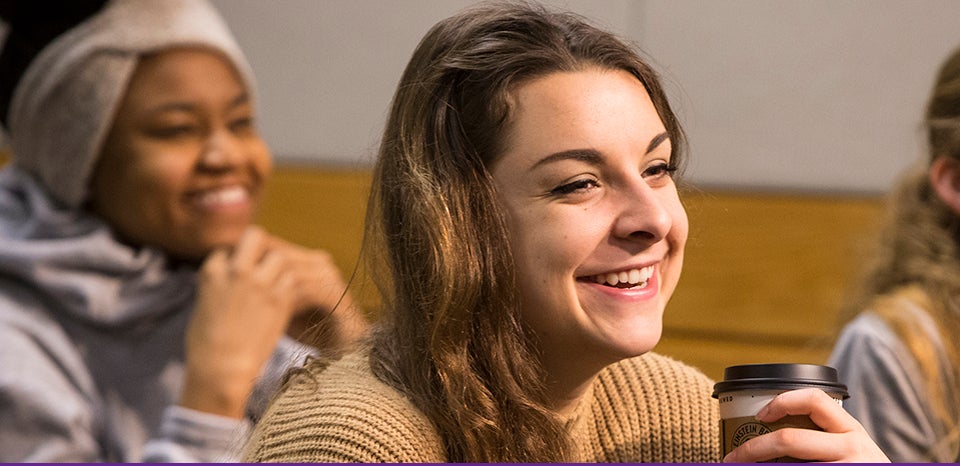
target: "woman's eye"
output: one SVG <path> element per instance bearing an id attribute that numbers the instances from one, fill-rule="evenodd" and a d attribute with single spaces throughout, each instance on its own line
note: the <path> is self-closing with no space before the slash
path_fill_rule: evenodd
<path id="1" fill-rule="evenodd" d="M 667 163 L 659 163 L 649 167 L 643 172 L 642 177 L 649 179 L 659 179 L 671 176 L 678 168 Z"/>
<path id="2" fill-rule="evenodd" d="M 244 117 L 232 120 L 229 124 L 230 130 L 235 133 L 242 133 L 251 130 L 254 126 L 254 119 L 251 117 Z"/>
<path id="3" fill-rule="evenodd" d="M 198 131 L 198 127 L 191 125 L 172 125 L 168 126 L 163 126 L 154 128 L 148 131 L 149 134 L 154 137 L 160 139 L 173 139 L 191 136 Z"/>
<path id="4" fill-rule="evenodd" d="M 552 195 L 566 195 L 587 190 L 594 187 L 599 187 L 599 184 L 597 180 L 591 178 L 587 179 L 580 179 L 557 187 L 550 191 Z"/>

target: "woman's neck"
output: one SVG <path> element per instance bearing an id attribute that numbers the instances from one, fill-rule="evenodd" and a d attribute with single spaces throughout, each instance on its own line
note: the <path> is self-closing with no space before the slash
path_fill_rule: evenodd
<path id="1" fill-rule="evenodd" d="M 584 358 L 584 351 L 571 348 L 567 351 L 562 351 L 563 354 L 552 353 L 550 357 L 542 357 L 541 361 L 546 373 L 546 394 L 552 406 L 561 417 L 567 418 L 573 415 L 584 400 L 592 395 L 592 387 L 599 374 L 611 362 L 592 361 Z"/>

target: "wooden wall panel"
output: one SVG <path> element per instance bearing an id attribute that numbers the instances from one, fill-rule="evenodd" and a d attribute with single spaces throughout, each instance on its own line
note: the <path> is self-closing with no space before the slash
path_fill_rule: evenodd
<path id="1" fill-rule="evenodd" d="M 825 362 L 837 327 L 837 313 L 844 298 L 856 281 L 876 230 L 883 201 L 878 197 L 867 197 L 721 192 L 687 193 L 684 197 L 691 223 L 683 276 L 664 318 L 664 338 L 660 350 L 683 358 L 699 365 L 712 377 L 720 377 L 724 366 L 752 362 Z M 715 341 L 727 341 L 726 351 L 710 354 Z"/>
<path id="2" fill-rule="evenodd" d="M 371 178 L 369 171 L 333 170 L 296 167 L 277 167 L 268 181 L 258 215 L 258 222 L 270 231 L 296 243 L 330 252 L 345 275 L 350 275 L 360 265 L 359 256 L 363 232 L 364 216 Z M 375 314 L 379 301 L 373 285 L 358 280 L 352 287 L 352 293 L 371 314 Z"/>

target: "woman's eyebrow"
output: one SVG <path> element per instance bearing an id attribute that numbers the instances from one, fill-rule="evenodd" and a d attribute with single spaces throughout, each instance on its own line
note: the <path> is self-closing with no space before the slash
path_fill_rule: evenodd
<path id="1" fill-rule="evenodd" d="M 554 153 L 547 156 L 536 162 L 531 168 L 531 170 L 540 166 L 565 160 L 573 160 L 583 162 L 595 166 L 601 165 L 603 161 L 602 155 L 597 151 L 593 149 L 572 149 Z"/>
<path id="2" fill-rule="evenodd" d="M 250 102 L 250 96 L 248 92 L 243 92 L 236 96 L 230 103 L 230 107 L 232 108 L 236 107 L 241 106 Z"/>
<path id="3" fill-rule="evenodd" d="M 665 141 L 669 139 L 669 135 L 666 131 L 659 134 L 653 138 L 650 142 L 646 151 L 646 155 L 652 152 L 658 147 Z"/>
<path id="4" fill-rule="evenodd" d="M 196 110 L 196 105 L 190 102 L 184 101 L 172 101 L 160 104 L 148 109 L 145 113 L 151 115 L 163 114 L 163 113 L 175 111 L 184 112 L 192 112 Z"/>
<path id="5" fill-rule="evenodd" d="M 177 100 L 163 103 L 149 109 L 147 113 L 152 114 L 159 114 L 172 111 L 192 112 L 197 110 L 197 104 L 188 100 L 181 101 Z M 250 96 L 248 92 L 243 92 L 235 97 L 227 104 L 230 109 L 242 106 L 250 102 Z"/>
<path id="6" fill-rule="evenodd" d="M 599 152 L 593 149 L 571 149 L 551 154 L 536 162 L 531 169 L 534 169 L 542 165 L 553 163 L 563 160 L 573 160 L 583 162 L 591 165 L 598 166 L 602 164 L 603 158 Z M 646 150 L 646 154 L 651 153 L 665 141 L 669 140 L 669 134 L 665 131 L 652 138 Z"/>

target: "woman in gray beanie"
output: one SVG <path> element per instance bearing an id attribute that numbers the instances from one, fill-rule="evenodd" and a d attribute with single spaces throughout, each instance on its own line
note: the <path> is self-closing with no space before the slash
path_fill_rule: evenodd
<path id="1" fill-rule="evenodd" d="M 233 460 L 286 366 L 317 350 L 287 337 L 292 323 L 310 315 L 329 325 L 324 350 L 337 351 L 361 336 L 366 324 L 345 293 L 346 284 L 328 254 L 289 244 L 252 225 L 257 200 L 272 159 L 254 124 L 254 84 L 250 68 L 219 15 L 204 0 L 96 0 L 22 3 L 0 12 L 9 20 L 10 29 L 0 61 L 0 104 L 14 159 L 0 175 L 0 462 L 182 461 L 205 462 Z"/>

